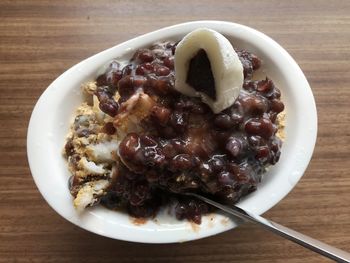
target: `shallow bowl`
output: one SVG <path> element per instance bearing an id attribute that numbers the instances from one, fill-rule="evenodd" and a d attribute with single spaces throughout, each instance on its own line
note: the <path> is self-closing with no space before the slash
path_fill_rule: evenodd
<path id="1" fill-rule="evenodd" d="M 56 212 L 69 221 L 80 227 L 97 234 L 116 239 L 148 243 L 165 243 L 189 241 L 213 235 L 236 227 L 240 223 L 220 213 L 211 214 L 204 216 L 201 225 L 195 225 L 185 221 L 179 221 L 169 216 L 166 210 L 162 212 L 154 219 L 140 225 L 135 223 L 126 213 L 112 211 L 101 207 L 88 208 L 84 213 L 80 214 L 74 209 L 71 196 L 68 189 L 67 181 L 70 176 L 66 162 L 61 153 L 75 110 L 83 100 L 79 85 L 87 81 L 93 80 L 104 65 L 113 58 L 128 59 L 136 49 L 147 46 L 157 41 L 164 40 L 178 40 L 191 31 L 200 27 L 207 27 L 222 33 L 230 40 L 234 47 L 247 50 L 256 54 L 263 62 L 260 74 L 264 77 L 269 76 L 280 89 L 286 108 L 286 138 L 282 147 L 282 154 L 279 162 L 265 174 L 262 182 L 256 191 L 240 201 L 238 205 L 247 210 L 257 214 L 263 213 L 272 207 L 288 194 L 302 176 L 311 158 L 316 139 L 317 129 L 317 117 L 315 103 L 311 89 L 302 71 L 292 57 L 276 42 L 264 34 L 249 27 L 234 23 L 218 21 L 195 21 L 171 26 L 137 37 L 106 50 L 86 59 L 69 69 L 60 76 L 47 88 L 38 101 L 32 113 L 28 130 L 27 141 L 27 153 L 31 171 L 35 182 L 39 190 L 45 199 Z"/>

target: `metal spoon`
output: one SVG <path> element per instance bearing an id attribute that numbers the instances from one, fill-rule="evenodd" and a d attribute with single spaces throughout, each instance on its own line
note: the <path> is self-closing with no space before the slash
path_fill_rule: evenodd
<path id="1" fill-rule="evenodd" d="M 246 221 L 250 222 L 255 223 L 276 234 L 292 241 L 302 246 L 320 254 L 324 256 L 337 262 L 343 262 L 350 263 L 350 253 L 344 251 L 331 246 L 286 227 L 272 221 L 266 219 L 258 215 L 255 215 L 236 206 L 229 207 L 216 202 L 203 196 L 197 194 L 191 193 L 187 193 L 184 195 L 195 197 L 201 200 L 226 212 Z"/>

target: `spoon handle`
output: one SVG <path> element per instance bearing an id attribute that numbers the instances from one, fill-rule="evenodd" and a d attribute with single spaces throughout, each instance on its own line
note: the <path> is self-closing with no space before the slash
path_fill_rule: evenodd
<path id="1" fill-rule="evenodd" d="M 205 197 L 195 194 L 189 194 L 195 197 L 222 210 L 226 212 L 242 219 L 259 225 L 270 231 L 294 242 L 302 246 L 320 254 L 324 256 L 337 262 L 350 263 L 350 253 L 336 248 L 298 232 L 274 222 L 266 219 L 258 215 L 255 215 L 244 210 L 236 206 L 230 207 L 223 205 Z"/>

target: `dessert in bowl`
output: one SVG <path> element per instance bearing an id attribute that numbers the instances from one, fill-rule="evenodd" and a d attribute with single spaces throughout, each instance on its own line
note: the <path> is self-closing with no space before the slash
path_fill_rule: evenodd
<path id="1" fill-rule="evenodd" d="M 133 241 L 163 243 L 189 240 L 203 237 L 224 231 L 235 226 L 235 222 L 195 200 L 182 200 L 168 193 L 180 191 L 201 191 L 214 196 L 227 203 L 236 202 L 243 196 L 250 193 L 237 204 L 255 213 L 262 213 L 275 204 L 289 192 L 302 175 L 311 156 L 316 136 L 316 111 L 311 91 L 304 76 L 295 62 L 278 44 L 259 32 L 237 24 L 214 21 L 201 21 L 182 24 L 159 30 L 126 42 L 96 55 L 78 64 L 63 74 L 48 88 L 40 99 L 33 113 L 28 133 L 28 154 L 33 176 L 44 197 L 56 211 L 74 223 L 93 232 L 115 238 Z M 241 62 L 245 80 L 237 97 L 227 103 L 212 103 L 220 100 L 220 91 L 202 96 L 189 96 L 176 87 L 176 63 L 172 61 L 178 47 L 176 43 L 189 33 L 199 28 L 209 28 L 223 34 L 231 43 L 236 50 Z M 281 150 L 281 142 L 277 134 L 279 121 L 277 116 L 284 108 L 285 103 L 287 113 L 285 133 L 286 137 Z M 66 142 L 65 153 L 73 176 L 68 190 L 67 181 L 70 177 L 65 160 L 61 155 L 61 148 Z M 141 225 L 136 225 L 126 211 L 134 217 L 150 218 Z M 260 75 L 271 79 L 252 80 L 252 73 L 260 67 Z M 78 210 L 97 203 L 105 205 L 77 211 L 72 204 L 71 192 L 75 198 L 74 203 Z M 195 77 L 186 81 L 193 86 L 200 85 Z M 87 82 L 84 89 L 89 98 L 85 99 L 79 87 Z M 198 51 L 197 62 L 206 58 Z M 265 172 L 266 167 L 277 162 L 280 157 L 278 164 Z M 174 204 L 175 210 L 161 208 L 166 204 L 170 207 Z M 71 123 L 71 133 L 65 141 Z M 74 112 L 80 106 L 78 113 L 75 117 Z M 207 58 L 213 61 L 208 51 Z M 262 183 L 258 184 L 263 173 Z M 44 121 L 47 125 L 38 125 Z M 197 223 L 195 227 L 189 221 Z"/>

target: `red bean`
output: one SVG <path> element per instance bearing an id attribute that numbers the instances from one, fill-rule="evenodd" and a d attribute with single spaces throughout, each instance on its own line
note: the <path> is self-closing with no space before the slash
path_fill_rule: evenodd
<path id="1" fill-rule="evenodd" d="M 160 59 L 162 60 L 168 56 L 167 52 L 161 49 L 154 49 L 153 52 L 156 58 Z"/>
<path id="2" fill-rule="evenodd" d="M 132 78 L 131 76 L 125 76 L 119 81 L 118 86 L 118 91 L 120 96 L 123 97 L 130 97 L 134 92 L 134 90 Z"/>
<path id="3" fill-rule="evenodd" d="M 236 112 L 232 112 L 230 116 L 232 121 L 235 124 L 233 125 L 238 125 L 243 122 L 244 119 L 243 114 Z"/>
<path id="4" fill-rule="evenodd" d="M 262 92 L 260 93 L 265 93 L 265 94 L 270 92 L 274 89 L 272 81 L 270 79 L 266 78 L 266 80 L 260 81 L 257 86 L 257 91 Z"/>
<path id="5" fill-rule="evenodd" d="M 115 134 L 116 130 L 116 128 L 114 127 L 112 122 L 108 122 L 103 126 L 102 130 L 103 132 L 109 135 L 111 135 Z"/>
<path id="6" fill-rule="evenodd" d="M 180 154 L 178 155 L 177 155 L 171 160 L 169 168 L 172 171 L 184 171 L 189 169 L 193 167 L 193 161 L 190 155 L 186 154 Z"/>
<path id="7" fill-rule="evenodd" d="M 70 156 L 74 154 L 74 146 L 72 142 L 72 139 L 68 139 L 65 145 L 65 152 L 66 156 Z"/>
<path id="8" fill-rule="evenodd" d="M 100 102 L 99 106 L 100 110 L 109 115 L 112 117 L 116 116 L 118 112 L 119 106 L 117 102 L 112 99 L 108 99 L 110 100 L 100 101 Z"/>
<path id="9" fill-rule="evenodd" d="M 166 68 L 168 67 L 157 65 L 159 66 L 156 66 L 154 71 L 157 76 L 166 76 L 170 74 L 170 72 L 169 68 Z"/>
<path id="10" fill-rule="evenodd" d="M 165 58 L 163 64 L 164 62 L 164 66 L 165 66 L 170 69 L 172 69 L 170 70 L 174 69 L 174 58 L 172 55 L 171 57 L 167 57 Z"/>
<path id="11" fill-rule="evenodd" d="M 128 65 L 126 65 L 122 70 L 122 77 L 124 77 L 131 74 L 132 72 L 132 65 L 130 64 Z"/>
<path id="12" fill-rule="evenodd" d="M 151 136 L 149 135 L 141 135 L 140 138 L 140 142 L 142 146 L 150 147 L 154 147 L 158 146 L 157 140 Z"/>
<path id="13" fill-rule="evenodd" d="M 224 172 L 219 173 L 218 178 L 217 177 L 218 182 L 220 185 L 221 186 L 232 186 L 234 182 L 233 177 L 233 175 L 227 171 L 222 171 Z"/>
<path id="14" fill-rule="evenodd" d="M 267 111 L 268 107 L 268 104 L 264 98 L 260 96 L 250 95 L 246 95 L 244 96 L 240 96 L 239 99 L 241 103 L 243 109 L 246 113 L 254 115 L 260 115 Z"/>
<path id="15" fill-rule="evenodd" d="M 211 168 L 214 172 L 219 172 L 223 170 L 225 166 L 225 162 L 224 157 L 223 155 L 213 155 L 208 161 L 208 163 Z"/>
<path id="16" fill-rule="evenodd" d="M 228 129 L 233 128 L 233 127 L 235 123 L 228 114 L 219 114 L 215 117 L 214 122 L 215 126 L 216 126 L 222 129 Z"/>
<path id="17" fill-rule="evenodd" d="M 165 126 L 168 122 L 170 117 L 171 111 L 168 109 L 167 108 L 156 105 L 151 109 L 151 115 L 154 119 L 154 121 L 158 124 L 162 126 Z"/>
<path id="18" fill-rule="evenodd" d="M 271 106 L 271 110 L 277 113 L 279 113 L 283 111 L 284 110 L 284 106 L 283 102 L 279 101 L 281 100 L 276 99 L 272 99 L 270 104 Z"/>
<path id="19" fill-rule="evenodd" d="M 233 157 L 237 157 L 241 154 L 243 146 L 241 140 L 237 138 L 233 137 L 231 137 L 228 141 L 225 148 Z"/>
<path id="20" fill-rule="evenodd" d="M 143 149 L 142 154 L 143 154 L 142 159 L 141 158 L 143 164 L 148 167 L 153 167 L 153 166 L 157 168 L 163 168 L 163 167 L 166 163 L 165 156 L 162 151 L 161 149 L 154 147 L 147 147 Z"/>
<path id="21" fill-rule="evenodd" d="M 259 69 L 261 65 L 261 61 L 256 55 L 252 54 L 251 53 L 252 63 L 253 69 L 255 70 Z"/>
<path id="22" fill-rule="evenodd" d="M 267 145 L 266 142 L 267 141 L 260 136 L 254 135 L 248 137 L 248 141 L 251 147 L 254 148 L 258 147 L 259 146 L 263 146 Z"/>
<path id="23" fill-rule="evenodd" d="M 244 89 L 250 92 L 254 92 L 257 88 L 257 81 L 249 80 L 245 80 L 243 84 L 243 89 Z"/>
<path id="24" fill-rule="evenodd" d="M 146 78 L 142 76 L 135 76 L 133 77 L 132 78 L 132 84 L 135 90 L 140 87 L 144 85 L 146 81 Z"/>
<path id="25" fill-rule="evenodd" d="M 147 49 L 143 49 L 139 50 L 136 54 L 136 59 L 137 59 L 143 63 L 146 62 L 152 62 L 154 60 L 154 56 L 152 51 Z"/>
<path id="26" fill-rule="evenodd" d="M 146 88 L 152 90 L 151 94 L 152 93 L 156 93 L 155 94 L 163 96 L 168 94 L 170 90 L 170 86 L 169 84 L 170 82 L 164 79 L 160 79 L 148 78 L 147 82 L 145 84 Z"/>
<path id="27" fill-rule="evenodd" d="M 116 88 L 118 82 L 122 77 L 123 74 L 121 69 L 120 68 L 120 64 L 116 61 L 112 61 L 108 67 L 105 73 L 97 77 L 96 81 L 98 86 L 110 86 Z"/>
<path id="28" fill-rule="evenodd" d="M 265 146 L 264 146 L 257 148 L 256 156 L 254 157 L 258 158 L 256 159 L 263 163 L 267 163 L 269 159 L 270 155 L 270 152 L 269 147 Z"/>
<path id="29" fill-rule="evenodd" d="M 249 134 L 253 135 L 257 135 L 261 136 L 266 139 L 269 139 L 274 133 L 274 128 L 272 123 L 270 120 L 270 119 L 265 118 L 262 118 L 258 119 L 250 119 L 245 125 L 245 131 Z"/>
<path id="30" fill-rule="evenodd" d="M 162 149 L 164 154 L 167 159 L 171 159 L 175 157 L 179 152 L 177 152 L 174 146 L 170 143 L 166 143 L 167 144 L 163 145 L 163 148 Z"/>
<path id="31" fill-rule="evenodd" d="M 112 98 L 113 97 L 113 93 L 108 86 L 102 86 L 97 88 L 95 94 L 100 102 L 102 101 L 106 101 Z"/>
<path id="32" fill-rule="evenodd" d="M 121 157 L 129 160 L 133 159 L 136 153 L 140 146 L 139 137 L 136 133 L 130 133 L 123 139 L 119 146 L 119 153 Z"/>

